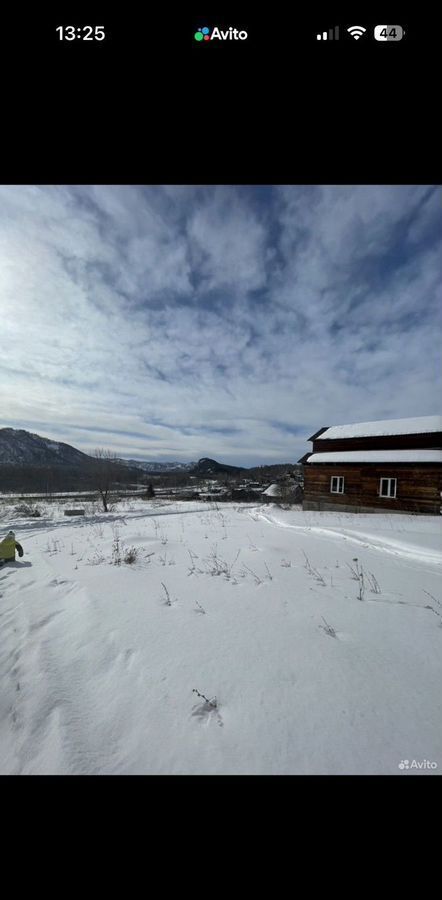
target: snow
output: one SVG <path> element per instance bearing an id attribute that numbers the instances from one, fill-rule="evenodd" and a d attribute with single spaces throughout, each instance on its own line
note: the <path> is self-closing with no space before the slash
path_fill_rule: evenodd
<path id="1" fill-rule="evenodd" d="M 186 472 L 196 466 L 195 462 L 182 463 L 178 462 L 164 462 L 119 458 L 117 461 L 122 464 L 131 467 L 135 467 L 146 470 L 148 472 L 178 472 L 182 471 Z"/>
<path id="2" fill-rule="evenodd" d="M 322 434 L 318 436 L 317 440 L 326 439 L 338 439 L 358 437 L 381 436 L 388 436 L 406 434 L 413 434 L 442 432 L 442 416 L 426 416 L 410 418 L 376 421 L 333 426 L 329 428 Z"/>
<path id="3" fill-rule="evenodd" d="M 401 450 L 380 450 L 346 451 L 338 452 L 338 451 L 315 453 L 309 456 L 306 463 L 380 463 L 384 462 L 389 463 L 442 463 L 442 450 L 431 449 Z"/>
<path id="4" fill-rule="evenodd" d="M 395 774 L 401 776 L 439 774 L 442 766 L 442 664 L 441 517 L 394 514 L 360 515 L 252 505 L 162 502 L 155 499 L 122 501 L 112 513 L 95 512 L 87 503 L 85 519 L 65 519 L 63 501 L 47 504 L 40 519 L 18 518 L 7 500 L 0 505 L 1 536 L 13 527 L 26 555 L 0 569 L 0 774 Z M 134 546 L 140 555 L 133 564 L 114 565 L 117 538 L 121 555 Z M 363 599 L 355 570 L 364 569 Z M 410 769 L 399 768 L 408 759 Z"/>
<path id="5" fill-rule="evenodd" d="M 272 483 L 266 490 L 262 492 L 265 495 L 273 497 L 277 497 L 281 496 L 281 488 L 279 484 L 277 483 Z"/>

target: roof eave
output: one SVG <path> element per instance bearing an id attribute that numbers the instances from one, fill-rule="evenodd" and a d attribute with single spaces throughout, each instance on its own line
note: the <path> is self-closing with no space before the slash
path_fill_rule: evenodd
<path id="1" fill-rule="evenodd" d="M 307 440 L 312 441 L 313 441 L 317 439 L 317 438 L 331 427 L 332 426 L 325 426 L 320 429 Z"/>

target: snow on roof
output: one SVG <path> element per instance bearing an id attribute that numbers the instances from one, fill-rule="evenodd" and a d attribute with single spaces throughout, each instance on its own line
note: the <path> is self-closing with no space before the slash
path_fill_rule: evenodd
<path id="1" fill-rule="evenodd" d="M 264 491 L 263 492 L 264 495 L 271 496 L 280 496 L 281 492 L 281 488 L 279 484 L 275 483 L 273 483 Z"/>
<path id="2" fill-rule="evenodd" d="M 318 436 L 317 440 L 326 439 L 333 439 L 372 436 L 382 436 L 406 434 L 414 434 L 438 432 L 442 432 L 442 416 L 425 416 L 421 417 L 358 423 L 343 425 L 332 426 Z"/>
<path id="3" fill-rule="evenodd" d="M 432 449 L 417 449 L 415 450 L 376 450 L 354 451 L 331 452 L 315 453 L 309 456 L 307 463 L 385 463 L 442 463 L 442 450 Z"/>

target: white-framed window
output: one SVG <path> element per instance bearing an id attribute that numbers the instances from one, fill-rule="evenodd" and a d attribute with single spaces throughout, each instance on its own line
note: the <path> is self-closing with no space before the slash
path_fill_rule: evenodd
<path id="1" fill-rule="evenodd" d="M 380 478 L 380 490 L 379 494 L 381 497 L 392 498 L 396 498 L 397 479 L 393 478 Z"/>
<path id="2" fill-rule="evenodd" d="M 330 486 L 330 493 L 344 493 L 344 476 L 332 476 Z"/>

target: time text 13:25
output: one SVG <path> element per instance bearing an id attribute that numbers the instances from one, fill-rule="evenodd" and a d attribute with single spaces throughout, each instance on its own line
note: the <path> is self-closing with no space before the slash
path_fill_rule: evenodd
<path id="1" fill-rule="evenodd" d="M 59 35 L 59 39 L 62 40 L 70 41 L 78 39 L 84 41 L 101 41 L 105 39 L 105 30 L 103 25 L 94 26 L 90 25 L 80 26 L 64 26 L 60 25 L 55 30 Z"/>

